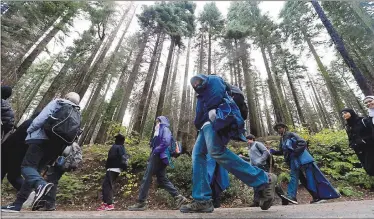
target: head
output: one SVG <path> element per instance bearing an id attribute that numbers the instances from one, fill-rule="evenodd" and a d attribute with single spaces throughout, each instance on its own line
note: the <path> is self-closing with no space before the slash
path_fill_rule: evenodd
<path id="1" fill-rule="evenodd" d="M 159 124 L 160 126 L 161 124 L 166 126 L 169 127 L 170 125 L 170 123 L 167 117 L 165 116 L 160 116 L 156 118 L 155 123 L 157 125 Z"/>
<path id="2" fill-rule="evenodd" d="M 80 97 L 78 93 L 74 92 L 69 92 L 71 93 L 67 93 L 64 97 L 64 99 L 68 100 L 77 105 L 79 105 L 80 99 Z"/>
<path id="3" fill-rule="evenodd" d="M 1 99 L 4 99 L 5 100 L 9 98 L 12 94 L 12 88 L 9 86 L 1 86 Z"/>
<path id="4" fill-rule="evenodd" d="M 359 117 L 354 110 L 349 108 L 344 108 L 346 109 L 341 110 L 341 116 L 346 120 L 348 125 L 353 125 L 353 124 Z"/>
<path id="5" fill-rule="evenodd" d="M 271 146 L 271 141 L 265 141 L 265 146 L 269 149 Z"/>
<path id="6" fill-rule="evenodd" d="M 125 136 L 124 136 L 121 134 L 117 134 L 115 137 L 115 144 L 118 145 L 124 145 L 125 141 Z"/>
<path id="7" fill-rule="evenodd" d="M 190 82 L 194 90 L 198 93 L 202 92 L 204 90 L 207 77 L 207 76 L 200 74 L 191 78 Z"/>
<path id="8" fill-rule="evenodd" d="M 365 105 L 368 109 L 373 109 L 374 111 L 374 96 L 366 96 L 363 101 Z"/>
<path id="9" fill-rule="evenodd" d="M 286 125 L 283 123 L 280 123 L 276 124 L 273 128 L 278 134 L 282 135 L 286 132 L 288 128 L 287 125 Z"/>
<path id="10" fill-rule="evenodd" d="M 246 137 L 248 145 L 249 144 L 253 143 L 255 140 L 255 136 L 251 134 L 247 136 Z"/>

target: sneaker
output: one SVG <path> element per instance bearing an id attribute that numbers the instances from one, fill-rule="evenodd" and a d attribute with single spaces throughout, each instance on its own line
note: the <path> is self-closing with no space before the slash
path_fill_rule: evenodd
<path id="1" fill-rule="evenodd" d="M 143 211 L 147 209 L 147 203 L 145 202 L 137 202 L 137 203 L 129 207 L 128 208 L 129 211 Z"/>
<path id="2" fill-rule="evenodd" d="M 97 211 L 104 211 L 107 205 L 106 203 L 102 203 L 97 209 Z"/>
<path id="3" fill-rule="evenodd" d="M 293 198 L 285 195 L 281 195 L 283 199 L 287 200 L 289 203 L 296 204 L 297 206 L 298 203 L 296 198 Z"/>
<path id="4" fill-rule="evenodd" d="M 180 195 L 179 195 L 175 197 L 175 202 L 178 209 L 184 204 L 186 204 L 188 200 L 184 196 Z"/>
<path id="5" fill-rule="evenodd" d="M 29 206 L 30 208 L 35 198 L 36 193 L 35 192 L 34 190 L 32 193 L 31 192 L 27 200 L 23 203 L 23 207 L 28 208 Z"/>
<path id="6" fill-rule="evenodd" d="M 45 195 L 49 193 L 54 184 L 52 183 L 46 183 L 48 184 L 40 185 L 39 185 L 35 192 L 36 192 L 35 198 L 34 201 L 31 206 L 32 207 L 32 211 L 35 211 L 39 206 L 39 202 Z"/>
<path id="7" fill-rule="evenodd" d="M 260 191 L 260 202 L 259 204 L 261 209 L 263 210 L 267 210 L 271 207 L 275 197 L 275 188 L 277 181 L 277 177 L 275 174 L 269 173 L 268 172 L 269 180 L 269 184 L 264 188 Z"/>
<path id="8" fill-rule="evenodd" d="M 326 200 L 322 199 L 320 199 L 316 198 L 318 199 L 314 199 L 309 203 L 312 204 L 318 204 L 326 202 Z"/>
<path id="9" fill-rule="evenodd" d="M 20 212 L 22 205 L 18 204 L 11 203 L 13 204 L 10 204 L 6 206 L 2 206 L 1 209 L 2 212 L 16 213 Z"/>
<path id="10" fill-rule="evenodd" d="M 210 213 L 214 211 L 214 207 L 212 202 L 211 200 L 205 201 L 199 201 L 193 200 L 192 203 L 186 205 L 182 205 L 180 209 L 181 212 L 184 213 Z"/>
<path id="11" fill-rule="evenodd" d="M 248 207 L 259 207 L 259 205 L 260 207 L 259 202 L 254 202 Z"/>
<path id="12" fill-rule="evenodd" d="M 106 205 L 105 210 L 105 211 L 109 211 L 114 210 L 114 204 L 109 204 L 111 205 Z"/>

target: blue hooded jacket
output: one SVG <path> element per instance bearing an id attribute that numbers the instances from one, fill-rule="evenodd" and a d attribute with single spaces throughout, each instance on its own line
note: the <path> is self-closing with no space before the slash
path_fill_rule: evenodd
<path id="1" fill-rule="evenodd" d="M 164 116 L 160 116 L 156 118 L 161 121 L 160 122 L 159 132 L 158 136 L 153 137 L 151 145 L 152 149 L 152 154 L 159 154 L 159 155 L 163 162 L 167 165 L 169 165 L 168 155 L 168 151 L 167 150 L 171 143 L 172 134 L 169 128 L 170 124 L 168 119 Z"/>
<path id="2" fill-rule="evenodd" d="M 244 121 L 241 116 L 239 108 L 233 100 L 227 93 L 227 86 L 225 82 L 221 77 L 214 75 L 204 75 L 200 74 L 191 78 L 191 83 L 197 79 L 201 79 L 203 83 L 194 89 L 198 95 L 197 94 L 196 114 L 194 122 L 195 127 L 199 130 L 205 122 L 209 121 L 209 111 L 216 108 L 216 117 L 215 121 L 212 121 L 213 127 L 215 131 L 219 132 L 220 135 L 224 144 L 227 144 L 230 139 L 246 141 L 244 135 L 245 131 L 244 126 Z"/>

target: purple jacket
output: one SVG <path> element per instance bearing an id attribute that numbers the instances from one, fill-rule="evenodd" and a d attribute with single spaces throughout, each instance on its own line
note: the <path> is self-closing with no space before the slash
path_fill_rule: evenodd
<path id="1" fill-rule="evenodd" d="M 168 118 L 164 116 L 160 116 L 156 118 L 160 120 L 159 135 L 154 137 L 152 140 L 152 154 L 159 154 L 159 155 L 163 162 L 167 165 L 169 165 L 168 157 L 166 151 L 171 143 L 171 140 L 172 134 L 169 128 L 170 124 Z"/>

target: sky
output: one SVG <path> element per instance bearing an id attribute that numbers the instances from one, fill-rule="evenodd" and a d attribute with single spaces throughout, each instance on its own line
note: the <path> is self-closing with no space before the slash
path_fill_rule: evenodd
<path id="1" fill-rule="evenodd" d="M 74 39 L 78 38 L 80 33 L 89 28 L 90 22 L 82 16 L 81 17 L 75 18 L 73 28 L 71 32 L 64 42 L 64 45 L 59 45 L 52 41 L 47 48 L 55 54 L 66 49 L 68 46 L 72 45 Z M 263 14 L 268 13 L 271 18 L 276 22 L 279 22 L 278 15 L 285 2 L 283 1 L 265 1 L 260 3 L 259 7 Z M 259 49 L 252 47 L 250 55 L 250 58 L 254 60 L 252 63 L 253 67 L 259 71 L 262 79 L 265 80 L 267 77 L 265 66 Z M 316 46 L 316 50 L 321 56 L 322 62 L 327 66 L 335 57 L 334 50 L 335 49 L 323 46 Z M 317 66 L 316 63 L 312 57 L 307 57 L 306 53 L 300 54 L 301 62 L 308 67 L 309 71 L 314 75 L 318 74 Z M 216 1 L 217 6 L 225 18 L 231 1 Z M 139 26 L 136 17 L 134 17 L 126 34 L 128 36 L 139 31 Z M 182 78 L 182 74 L 184 74 L 185 64 L 185 52 L 181 55 L 178 67 L 178 77 Z M 191 51 L 189 67 L 190 69 L 189 73 L 191 78 L 193 71 L 194 62 L 197 58 L 197 51 Z M 141 5 L 151 5 L 155 3 L 154 1 L 134 1 L 137 6 L 136 10 L 136 14 L 141 13 Z M 195 1 L 196 5 L 196 10 L 195 15 L 198 15 L 202 10 L 204 5 L 210 1 Z M 161 62 L 165 63 L 166 61 L 167 52 L 170 42 L 165 42 Z M 123 123 L 124 125 L 128 125 L 131 116 L 131 112 L 127 110 Z M 158 71 L 159 76 L 156 84 L 161 84 L 161 79 L 164 72 L 164 65 Z M 327 31 L 322 31 L 320 39 L 325 40 L 329 38 Z M 110 50 L 113 50 L 119 37 L 121 32 L 125 25 L 124 24 L 113 44 Z M 115 83 L 110 86 L 111 90 L 106 98 L 109 99 L 116 85 Z M 81 105 L 84 106 L 87 101 L 89 94 L 87 94 L 82 99 Z M 129 2 L 117 2 L 124 8 Z M 49 55 L 45 52 L 37 58 L 41 59 Z M 290 51 L 293 52 L 298 53 L 291 45 Z M 187 45 L 187 39 L 184 39 L 184 44 Z M 183 79 L 179 80 L 180 85 L 183 83 Z M 160 86 L 156 86 L 156 91 L 158 90 Z M 60 31 L 59 35 L 63 35 Z"/>

